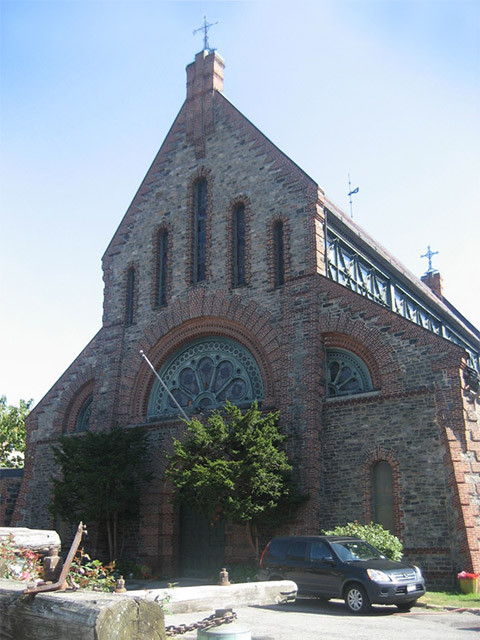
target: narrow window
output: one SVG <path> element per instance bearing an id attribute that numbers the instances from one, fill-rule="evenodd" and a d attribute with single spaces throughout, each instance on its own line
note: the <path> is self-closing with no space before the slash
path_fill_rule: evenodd
<path id="1" fill-rule="evenodd" d="M 90 421 L 92 402 L 92 396 L 89 396 L 83 404 L 78 417 L 76 425 L 76 432 L 84 432 L 89 430 L 90 426 Z"/>
<path id="2" fill-rule="evenodd" d="M 167 304 L 167 280 L 168 258 L 168 230 L 161 230 L 158 235 L 157 244 L 157 279 L 156 302 L 157 306 L 163 306 Z"/>
<path id="3" fill-rule="evenodd" d="M 196 283 L 206 280 L 206 220 L 207 198 L 207 183 L 206 179 L 201 179 L 194 185 L 194 249 L 193 272 L 193 282 Z"/>
<path id="4" fill-rule="evenodd" d="M 274 248 L 275 270 L 275 286 L 278 287 L 284 285 L 285 281 L 284 276 L 284 237 L 283 222 L 279 221 L 275 223 L 273 231 L 274 235 Z"/>
<path id="5" fill-rule="evenodd" d="M 393 533 L 395 528 L 394 523 L 393 477 L 392 469 L 389 463 L 383 460 L 378 462 L 373 466 L 372 473 L 373 518 L 374 522 L 380 524 L 386 529 Z"/>
<path id="6" fill-rule="evenodd" d="M 234 211 L 234 236 L 233 240 L 234 244 L 234 286 L 241 286 L 246 284 L 245 261 L 246 249 L 245 216 L 245 207 L 243 204 L 239 204 Z"/>
<path id="7" fill-rule="evenodd" d="M 135 271 L 134 267 L 130 267 L 127 273 L 127 284 L 126 307 L 126 326 L 133 324 L 134 318 L 134 304 L 135 282 Z"/>

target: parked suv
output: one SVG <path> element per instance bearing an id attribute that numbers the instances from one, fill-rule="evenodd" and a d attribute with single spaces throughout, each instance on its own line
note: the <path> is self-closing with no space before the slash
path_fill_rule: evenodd
<path id="1" fill-rule="evenodd" d="M 363 613 L 369 610 L 371 604 L 394 604 L 401 610 L 408 611 L 425 592 L 425 584 L 420 569 L 415 566 L 389 560 L 375 548 L 365 541 L 354 537 L 336 536 L 307 536 L 303 537 L 277 537 L 268 543 L 261 557 L 259 576 L 261 580 L 275 580 L 286 579 L 294 581 L 297 585 L 299 594 L 316 596 L 327 599 L 343 598 L 347 607 L 352 613 Z"/>

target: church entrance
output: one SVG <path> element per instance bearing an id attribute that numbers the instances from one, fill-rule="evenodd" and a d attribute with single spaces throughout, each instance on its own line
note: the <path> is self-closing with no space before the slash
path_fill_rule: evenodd
<path id="1" fill-rule="evenodd" d="M 180 512 L 180 569 L 182 577 L 199 578 L 216 578 L 224 563 L 225 541 L 225 526 L 223 522 L 218 522 L 213 525 L 198 512 L 183 505 Z"/>

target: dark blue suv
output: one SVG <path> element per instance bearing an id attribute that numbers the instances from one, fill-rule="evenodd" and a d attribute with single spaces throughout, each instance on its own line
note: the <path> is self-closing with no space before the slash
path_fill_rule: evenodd
<path id="1" fill-rule="evenodd" d="M 329 536 L 275 537 L 266 547 L 261 557 L 259 576 L 261 580 L 273 580 L 286 579 L 294 581 L 297 585 L 299 594 L 315 596 L 326 599 L 335 598 L 342 598 L 350 611 L 354 613 L 363 613 L 369 610 L 371 604 L 395 604 L 400 610 L 408 611 L 425 592 L 425 583 L 419 567 L 389 560 L 366 541 L 353 537 Z"/>

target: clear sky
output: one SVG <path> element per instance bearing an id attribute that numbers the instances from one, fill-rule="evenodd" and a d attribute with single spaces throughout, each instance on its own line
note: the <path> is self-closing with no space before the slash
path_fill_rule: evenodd
<path id="1" fill-rule="evenodd" d="M 210 29 L 210 43 L 225 60 L 224 93 L 232 103 L 320 185 L 336 204 L 348 213 L 348 173 L 359 192 L 354 197 L 354 220 L 418 277 L 428 269 L 424 255 L 428 245 L 438 252 L 432 264 L 443 276 L 445 297 L 480 328 L 479 276 L 480 200 L 480 9 L 479 0 L 317 0 L 313 2 L 214 2 L 1 0 L 1 232 L 0 393 L 13 405 L 21 398 L 39 401 L 101 327 L 103 290 L 101 258 L 185 98 L 185 68 L 202 48 L 202 35 L 191 33 L 206 19 L 219 23 Z"/>

